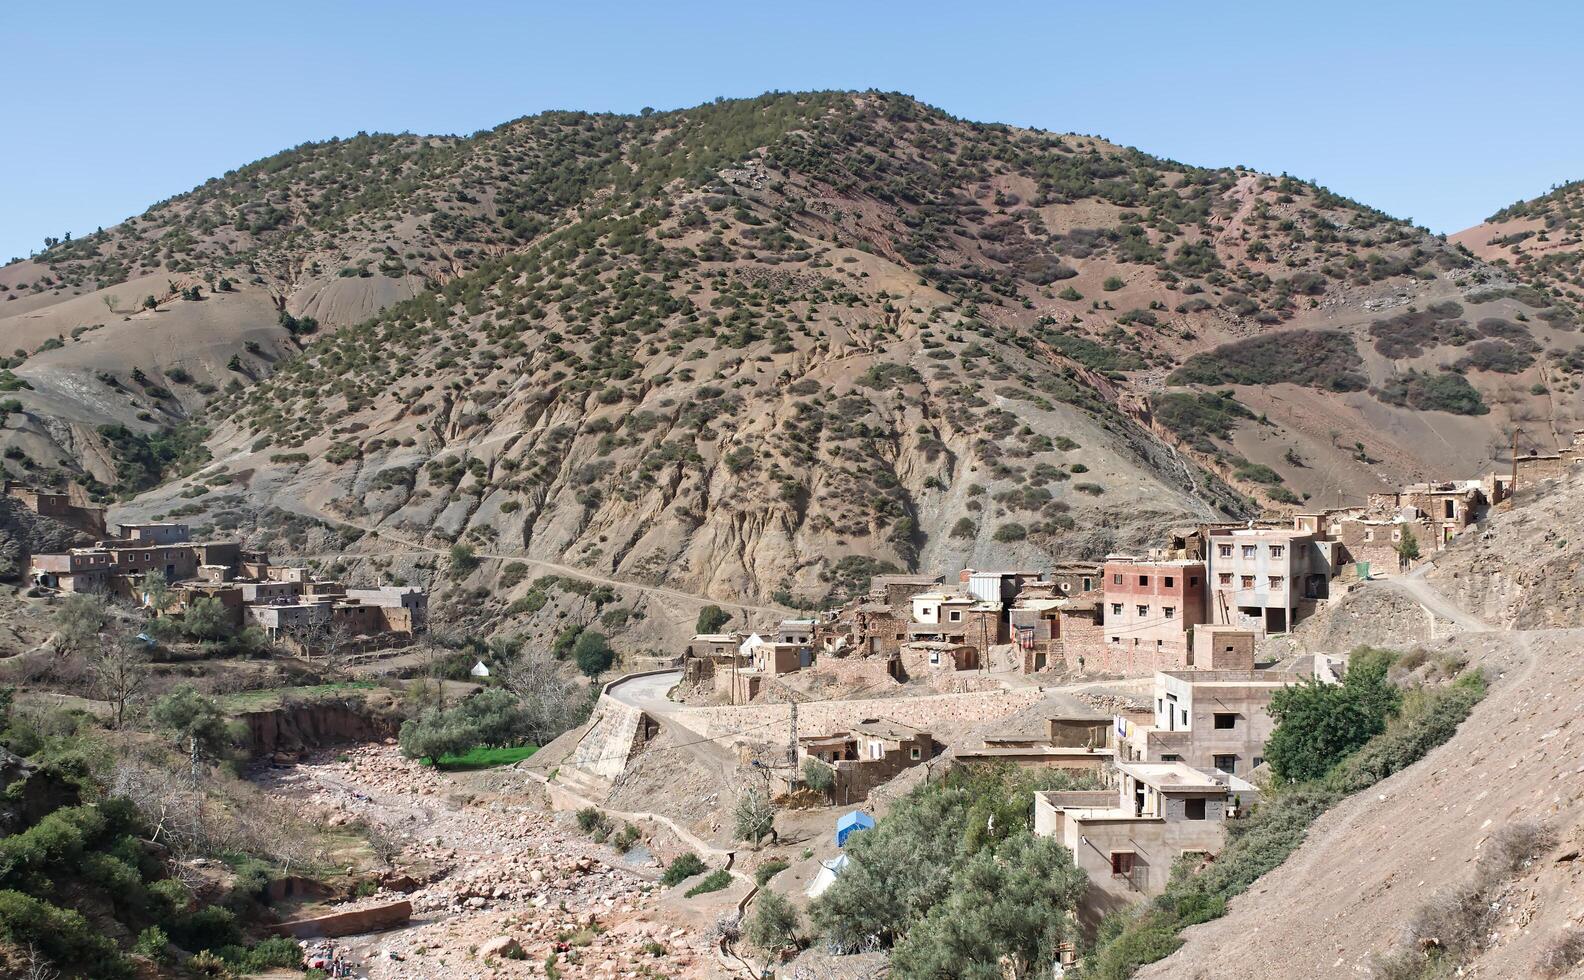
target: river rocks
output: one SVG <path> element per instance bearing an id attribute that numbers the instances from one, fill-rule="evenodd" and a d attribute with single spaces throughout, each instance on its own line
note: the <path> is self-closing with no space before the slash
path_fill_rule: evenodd
<path id="1" fill-rule="evenodd" d="M 496 781 L 498 796 L 478 789 L 479 780 L 447 775 L 403 759 L 393 746 L 368 746 L 310 758 L 296 769 L 268 770 L 258 777 L 265 790 L 291 796 L 303 811 L 351 824 L 366 822 L 386 837 L 394 853 L 376 895 L 335 908 L 344 910 L 406 898 L 413 904 L 413 924 L 378 937 L 349 938 L 345 945 L 361 972 L 374 980 L 429 978 L 543 977 L 546 956 L 557 951 L 562 977 L 638 977 L 642 975 L 699 976 L 714 959 L 707 935 L 681 927 L 659 908 L 659 887 L 613 862 L 617 855 L 553 818 L 527 787 Z M 503 940 L 513 942 L 524 959 L 488 951 Z M 576 957 L 567 956 L 567 946 L 575 939 Z"/>

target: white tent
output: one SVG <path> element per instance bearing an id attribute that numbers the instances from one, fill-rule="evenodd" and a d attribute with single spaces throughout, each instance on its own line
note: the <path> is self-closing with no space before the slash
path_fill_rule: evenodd
<path id="1" fill-rule="evenodd" d="M 477 678 L 490 677 L 490 669 L 480 660 L 470 669 L 470 675 Z"/>
<path id="2" fill-rule="evenodd" d="M 848 856 L 844 853 L 832 859 L 821 861 L 821 868 L 807 890 L 806 895 L 811 898 L 817 897 L 830 887 L 839 875 L 847 866 L 849 862 Z"/>

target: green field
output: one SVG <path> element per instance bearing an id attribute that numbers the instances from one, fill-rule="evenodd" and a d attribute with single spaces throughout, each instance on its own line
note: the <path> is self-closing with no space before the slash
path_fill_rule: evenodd
<path id="1" fill-rule="evenodd" d="M 530 757 L 537 751 L 538 746 L 527 745 L 523 746 L 499 748 L 478 746 L 463 754 L 442 756 L 438 761 L 437 768 L 444 770 L 476 770 L 511 764 Z"/>

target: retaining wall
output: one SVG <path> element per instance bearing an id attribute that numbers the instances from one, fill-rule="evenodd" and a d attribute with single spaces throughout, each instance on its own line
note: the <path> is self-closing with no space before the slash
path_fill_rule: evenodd
<path id="1" fill-rule="evenodd" d="M 798 706 L 800 734 L 822 734 L 843 730 L 866 719 L 884 719 L 928 731 L 942 725 L 976 724 L 1011 715 L 1044 700 L 1043 692 L 1033 688 L 1013 691 L 1002 690 L 945 695 L 804 703 Z M 686 727 L 702 735 L 713 738 L 761 726 L 785 725 L 789 722 L 790 706 L 783 704 L 683 708 L 673 714 Z"/>

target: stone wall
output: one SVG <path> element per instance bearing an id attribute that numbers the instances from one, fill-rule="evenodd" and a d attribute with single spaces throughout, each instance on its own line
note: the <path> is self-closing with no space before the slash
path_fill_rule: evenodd
<path id="1" fill-rule="evenodd" d="M 1038 703 L 1045 697 L 1038 689 L 1027 689 L 918 697 L 812 702 L 799 705 L 799 734 L 824 734 L 843 730 L 866 719 L 885 719 L 931 732 L 941 725 L 973 725 L 1010 715 Z M 683 725 L 705 736 L 714 738 L 752 729 L 788 724 L 790 708 L 786 704 L 684 708 L 674 713 Z"/>

